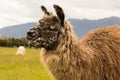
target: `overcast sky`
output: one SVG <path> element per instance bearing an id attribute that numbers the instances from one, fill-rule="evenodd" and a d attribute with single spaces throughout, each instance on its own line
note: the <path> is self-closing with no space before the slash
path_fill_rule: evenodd
<path id="1" fill-rule="evenodd" d="M 53 4 L 57 4 L 61 6 L 64 10 L 66 17 L 66 19 L 72 18 L 81 19 L 98 19 L 112 16 L 116 16 L 120 17 L 120 0 L 2 0 L 0 3 L 0 28 L 12 25 L 14 25 L 29 22 L 36 22 L 43 16 L 43 12 L 40 10 L 40 6 L 43 5 L 45 5 L 48 9 L 49 11 L 54 12 L 55 12 L 53 8 Z"/>

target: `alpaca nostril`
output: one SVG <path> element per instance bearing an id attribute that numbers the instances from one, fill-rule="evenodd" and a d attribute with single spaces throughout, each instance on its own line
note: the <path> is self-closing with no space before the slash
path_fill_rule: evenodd
<path id="1" fill-rule="evenodd" d="M 29 36 L 32 36 L 32 32 L 28 31 L 30 32 L 27 32 L 28 37 Z"/>
<path id="2" fill-rule="evenodd" d="M 31 29 L 31 31 L 30 29 L 27 33 L 27 38 L 28 40 L 32 40 L 36 38 L 37 33 L 36 30 Z"/>
<path id="3" fill-rule="evenodd" d="M 29 36 L 33 36 L 35 34 L 35 30 L 31 30 L 33 29 L 29 30 L 28 29 L 27 35 Z"/>
<path id="4" fill-rule="evenodd" d="M 31 40 L 33 37 L 33 32 L 34 34 L 33 30 L 29 30 L 27 33 L 27 37 L 25 37 L 29 40 Z"/>

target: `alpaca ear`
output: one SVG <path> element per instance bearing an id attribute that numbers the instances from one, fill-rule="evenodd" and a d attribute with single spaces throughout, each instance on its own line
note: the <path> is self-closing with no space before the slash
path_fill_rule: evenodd
<path id="1" fill-rule="evenodd" d="M 46 6 L 41 6 L 42 11 L 46 14 L 44 15 L 50 15 L 50 14 L 45 7 Z"/>
<path id="2" fill-rule="evenodd" d="M 64 26 L 64 20 L 65 16 L 62 8 L 57 5 L 53 5 L 54 8 L 58 17 L 60 20 L 61 26 Z"/>

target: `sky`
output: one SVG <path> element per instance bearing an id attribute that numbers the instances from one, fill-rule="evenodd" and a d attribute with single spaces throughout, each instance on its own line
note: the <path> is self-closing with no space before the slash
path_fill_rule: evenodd
<path id="1" fill-rule="evenodd" d="M 37 22 L 44 14 L 40 8 L 41 5 L 45 5 L 48 10 L 49 11 L 55 14 L 55 12 L 53 8 L 53 4 L 57 4 L 63 8 L 66 18 L 67 19 L 73 18 L 76 19 L 99 19 L 113 16 L 120 17 L 120 0 L 2 0 L 0 3 L 0 28 L 1 28 L 13 25 L 21 24 L 29 22 Z"/>

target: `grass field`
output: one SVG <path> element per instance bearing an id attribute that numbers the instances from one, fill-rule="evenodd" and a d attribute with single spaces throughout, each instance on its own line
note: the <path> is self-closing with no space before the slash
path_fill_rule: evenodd
<path id="1" fill-rule="evenodd" d="M 38 49 L 26 49 L 26 54 L 24 56 L 16 55 L 17 48 L 6 48 L 0 47 L 0 80 L 52 80 L 49 76 L 46 70 L 45 70 L 43 65 L 40 60 L 40 53 L 39 55 L 40 50 Z"/>

